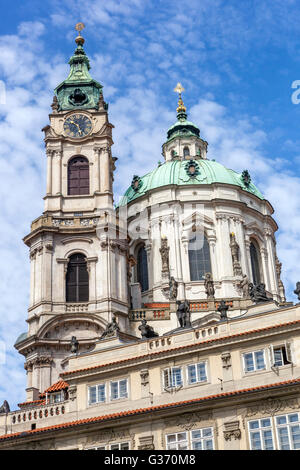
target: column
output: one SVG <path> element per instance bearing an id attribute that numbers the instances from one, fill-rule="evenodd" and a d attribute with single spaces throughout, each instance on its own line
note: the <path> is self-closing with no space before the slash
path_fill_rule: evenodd
<path id="1" fill-rule="evenodd" d="M 271 230 L 267 229 L 266 228 L 265 233 L 266 247 L 268 256 L 268 260 L 267 269 L 269 274 L 270 284 L 270 289 L 273 294 L 279 294 L 277 284 L 277 277 L 276 270 L 274 246 L 272 238 L 273 233 Z"/>
<path id="2" fill-rule="evenodd" d="M 94 147 L 94 167 L 93 184 L 94 192 L 99 192 L 100 190 L 100 156 L 101 148 L 99 147 Z"/>
<path id="3" fill-rule="evenodd" d="M 37 251 L 38 250 L 34 249 L 30 251 L 30 306 L 34 305 L 35 301 L 35 271 L 36 255 Z"/>
<path id="4" fill-rule="evenodd" d="M 97 297 L 96 288 L 96 263 L 99 259 L 96 257 L 89 257 L 91 258 L 87 258 L 87 266 L 89 277 L 89 300 L 91 301 L 95 301 Z"/>
<path id="5" fill-rule="evenodd" d="M 267 291 L 272 292 L 270 283 L 270 279 L 268 267 L 268 253 L 266 248 L 264 247 L 263 246 L 260 250 L 262 263 L 263 277 L 264 278 L 263 282 L 265 283 L 265 287 Z"/>
<path id="6" fill-rule="evenodd" d="M 49 149 L 48 148 L 46 152 L 47 156 L 47 180 L 46 193 L 47 195 L 51 195 L 52 193 L 52 159 L 53 151 Z"/>
<path id="7" fill-rule="evenodd" d="M 61 164 L 62 152 L 58 150 L 57 149 L 54 153 L 53 163 L 52 182 L 53 194 L 56 195 L 61 195 Z"/>
<path id="8" fill-rule="evenodd" d="M 100 189 L 102 193 L 109 192 L 110 192 L 110 164 L 109 147 L 102 147 L 101 150 L 101 159 L 100 166 L 101 164 L 100 173 Z"/>
<path id="9" fill-rule="evenodd" d="M 52 281 L 53 283 L 52 274 L 52 256 L 53 248 L 52 241 L 45 242 L 44 249 L 42 259 L 42 299 L 47 301 L 51 301 L 52 295 Z"/>

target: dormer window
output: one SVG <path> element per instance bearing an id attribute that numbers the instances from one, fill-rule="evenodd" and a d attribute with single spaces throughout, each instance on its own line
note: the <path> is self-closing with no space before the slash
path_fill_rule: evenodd
<path id="1" fill-rule="evenodd" d="M 190 152 L 189 147 L 185 146 L 183 150 L 183 154 L 184 158 L 188 156 L 190 156 Z"/>

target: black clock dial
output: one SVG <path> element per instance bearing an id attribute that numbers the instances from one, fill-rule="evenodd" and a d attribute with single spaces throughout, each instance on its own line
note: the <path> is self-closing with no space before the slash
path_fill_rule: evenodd
<path id="1" fill-rule="evenodd" d="M 64 123 L 64 130 L 66 135 L 73 138 L 79 138 L 83 137 L 87 135 L 91 132 L 92 128 L 92 123 L 90 119 L 85 115 L 81 114 L 73 114 L 66 119 Z"/>

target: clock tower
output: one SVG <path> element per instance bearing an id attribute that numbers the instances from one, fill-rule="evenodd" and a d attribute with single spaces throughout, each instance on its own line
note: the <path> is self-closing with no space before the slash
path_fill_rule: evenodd
<path id="1" fill-rule="evenodd" d="M 30 302 L 28 313 L 28 332 L 20 335 L 15 346 L 26 358 L 25 367 L 27 371 L 27 400 L 36 400 L 40 393 L 56 381 L 62 371 L 66 370 L 71 350 L 71 339 L 77 337 L 79 352 L 91 351 L 108 324 L 116 317 L 121 331 L 128 332 L 127 237 L 115 216 L 113 205 L 113 176 L 116 159 L 111 153 L 113 126 L 108 119 L 108 104 L 104 101 L 101 84 L 91 78 L 89 60 L 83 48 L 84 38 L 80 35 L 84 24 L 80 23 L 75 27 L 78 31 L 75 51 L 69 62 L 70 74 L 55 90 L 49 124 L 44 128 L 47 165 L 47 183 L 44 213 L 31 224 L 31 232 L 23 239 L 30 250 L 31 273 Z"/>

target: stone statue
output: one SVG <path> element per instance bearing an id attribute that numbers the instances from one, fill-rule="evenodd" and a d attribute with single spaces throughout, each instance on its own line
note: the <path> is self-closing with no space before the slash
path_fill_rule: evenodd
<path id="1" fill-rule="evenodd" d="M 108 323 L 108 324 L 105 330 L 102 334 L 100 338 L 100 339 L 112 337 L 116 336 L 120 329 L 115 316 L 113 316 L 112 321 L 113 322 Z"/>
<path id="2" fill-rule="evenodd" d="M 8 414 L 10 411 L 10 407 L 7 401 L 5 399 L 3 403 L 3 404 L 0 408 L 0 415 L 3 414 Z"/>
<path id="3" fill-rule="evenodd" d="M 182 301 L 178 301 L 176 302 L 178 306 L 176 314 L 181 328 L 187 328 L 191 327 L 190 315 L 190 311 L 189 302 L 186 300 Z"/>
<path id="4" fill-rule="evenodd" d="M 175 300 L 177 299 L 178 285 L 177 281 L 175 280 L 173 276 L 170 278 L 169 285 L 169 299 L 171 300 Z"/>
<path id="5" fill-rule="evenodd" d="M 232 257 L 233 268 L 233 272 L 235 276 L 240 276 L 242 275 L 242 271 L 239 259 L 239 253 L 240 251 L 238 243 L 236 241 L 235 234 L 231 232 L 230 237 L 230 245 Z"/>
<path id="6" fill-rule="evenodd" d="M 242 279 L 237 285 L 238 287 L 242 289 L 243 298 L 249 298 L 249 288 L 250 282 L 248 276 L 245 274 L 244 274 Z"/>
<path id="7" fill-rule="evenodd" d="M 279 291 L 280 297 L 281 302 L 286 302 L 285 289 L 283 283 L 281 279 L 281 272 L 282 264 L 279 260 L 276 254 L 275 256 L 275 260 L 276 272 L 278 284 Z"/>
<path id="8" fill-rule="evenodd" d="M 76 337 L 74 336 L 72 336 L 71 343 L 71 353 L 75 353 L 76 354 L 78 352 L 79 348 L 79 343 Z"/>
<path id="9" fill-rule="evenodd" d="M 148 325 L 146 320 L 144 318 L 141 322 L 141 325 L 137 328 L 141 331 L 141 335 L 143 339 L 146 339 L 159 336 L 158 335 L 158 333 L 156 333 L 150 325 Z"/>
<path id="10" fill-rule="evenodd" d="M 249 285 L 249 294 L 252 301 L 256 303 L 266 302 L 272 300 L 266 296 L 265 285 L 264 283 L 260 283 L 257 285 L 253 285 L 251 282 Z"/>
<path id="11" fill-rule="evenodd" d="M 212 274 L 210 273 L 206 273 L 205 276 L 205 283 L 204 283 L 207 296 L 208 299 L 213 299 L 214 297 L 215 292 L 213 279 L 212 278 Z"/>
<path id="12" fill-rule="evenodd" d="M 224 300 L 221 300 L 220 304 L 217 310 L 220 312 L 221 316 L 221 321 L 223 320 L 227 320 L 227 312 L 229 308 L 228 304 L 227 306 Z"/>
<path id="13" fill-rule="evenodd" d="M 166 276 L 167 275 L 169 275 L 169 252 L 168 241 L 166 237 L 161 237 L 161 246 L 160 250 L 162 263 L 162 274 Z"/>
<path id="14" fill-rule="evenodd" d="M 300 283 L 299 280 L 296 284 L 296 290 L 295 288 L 294 292 L 298 297 L 299 302 L 300 300 Z"/>

